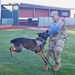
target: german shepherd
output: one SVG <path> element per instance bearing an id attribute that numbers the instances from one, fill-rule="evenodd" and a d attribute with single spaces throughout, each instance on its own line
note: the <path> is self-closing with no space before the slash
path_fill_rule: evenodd
<path id="1" fill-rule="evenodd" d="M 38 35 L 38 37 L 34 39 L 26 38 L 16 38 L 11 40 L 10 43 L 14 44 L 13 45 L 13 46 L 9 48 L 11 55 L 12 57 L 13 55 L 13 53 L 16 52 L 18 53 L 22 51 L 22 47 L 23 47 L 29 50 L 34 52 L 40 56 L 41 56 L 45 63 L 47 63 L 47 61 L 43 53 L 43 50 L 46 43 L 46 41 L 48 37 L 48 30 L 46 30 L 46 31 L 41 33 L 37 33 Z"/>

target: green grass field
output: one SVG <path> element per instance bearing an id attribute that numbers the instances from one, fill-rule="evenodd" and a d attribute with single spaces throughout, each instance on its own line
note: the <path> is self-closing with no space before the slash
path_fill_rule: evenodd
<path id="1" fill-rule="evenodd" d="M 23 48 L 22 52 L 20 53 L 16 53 L 15 52 L 14 57 L 12 57 L 10 56 L 9 47 L 11 46 L 10 41 L 11 39 L 19 37 L 35 38 L 37 37 L 37 33 L 40 32 L 44 32 L 41 30 L 16 30 L 12 31 L 14 30 L 6 31 L 6 30 L 4 31 L 0 31 L 0 75 L 53 75 L 52 71 L 50 66 L 49 65 L 49 69 L 50 70 L 46 71 L 43 69 L 44 63 L 41 57 L 37 55 L 33 52 L 27 50 Z M 62 58 L 62 63 L 61 63 L 62 65 L 59 71 L 55 73 L 57 74 L 55 75 L 75 75 L 75 29 L 71 30 L 73 29 L 69 30 L 67 30 L 68 36 L 68 41 L 66 42 L 64 50 L 63 50 L 61 58 Z M 44 48 L 44 53 L 48 52 L 47 51 L 47 49 L 48 43 L 47 43 Z M 52 58 L 51 63 L 54 67 L 54 61 Z"/>

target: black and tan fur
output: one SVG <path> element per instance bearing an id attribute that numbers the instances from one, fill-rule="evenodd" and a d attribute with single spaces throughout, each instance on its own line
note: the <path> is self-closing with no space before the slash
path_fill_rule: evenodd
<path id="1" fill-rule="evenodd" d="M 13 45 L 13 46 L 9 48 L 11 55 L 12 57 L 13 55 L 14 52 L 18 52 L 18 53 L 22 51 L 22 47 L 23 47 L 29 50 L 34 52 L 43 58 L 44 62 L 47 62 L 46 58 L 44 56 L 43 51 L 46 41 L 48 37 L 48 30 L 46 31 L 41 33 L 37 33 L 38 35 L 38 37 L 34 39 L 26 38 L 16 38 L 11 40 L 10 43 L 14 44 Z"/>

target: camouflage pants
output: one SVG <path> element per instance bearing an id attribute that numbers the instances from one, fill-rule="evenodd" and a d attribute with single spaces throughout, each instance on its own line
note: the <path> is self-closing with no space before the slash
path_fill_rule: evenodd
<path id="1" fill-rule="evenodd" d="M 52 54 L 54 55 L 55 63 L 60 63 L 61 61 L 61 53 L 63 49 L 65 41 L 65 39 L 58 39 L 60 40 L 50 41 L 48 47 L 48 51 L 46 55 L 46 57 L 49 61 L 50 58 L 51 60 Z"/>

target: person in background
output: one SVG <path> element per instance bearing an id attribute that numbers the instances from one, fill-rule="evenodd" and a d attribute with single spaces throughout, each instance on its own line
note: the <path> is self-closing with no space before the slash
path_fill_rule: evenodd
<path id="1" fill-rule="evenodd" d="M 52 11 L 51 14 L 51 18 L 53 19 L 53 23 L 48 32 L 49 38 L 48 53 L 47 51 L 46 57 L 49 62 L 50 58 L 51 60 L 52 54 L 54 55 L 55 65 L 53 69 L 55 70 L 53 71 L 58 71 L 60 69 L 61 63 L 61 53 L 64 47 L 65 41 L 66 43 L 66 38 L 67 36 L 65 22 L 66 24 L 65 18 L 59 17 L 58 11 Z M 45 63 L 44 68 L 44 70 L 48 70 L 48 63 Z"/>

